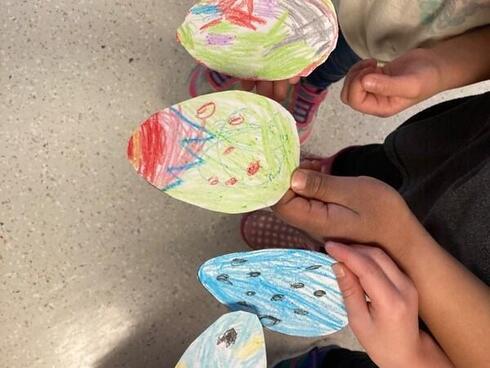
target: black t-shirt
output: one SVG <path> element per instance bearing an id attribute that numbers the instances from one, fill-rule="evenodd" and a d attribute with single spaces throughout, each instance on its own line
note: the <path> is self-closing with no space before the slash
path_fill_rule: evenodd
<path id="1" fill-rule="evenodd" d="M 490 91 L 484 94 L 445 102 L 428 109 L 414 116 L 392 133 L 385 141 L 384 148 L 389 159 L 401 173 L 402 183 L 399 190 L 416 216 L 441 246 L 443 247 L 488 285 L 490 281 L 490 264 L 489 260 L 490 238 Z"/>

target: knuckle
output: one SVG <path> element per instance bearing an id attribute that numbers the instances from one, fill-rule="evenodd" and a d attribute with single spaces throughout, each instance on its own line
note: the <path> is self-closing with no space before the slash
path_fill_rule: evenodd
<path id="1" fill-rule="evenodd" d="M 351 278 L 345 277 L 339 280 L 339 287 L 341 291 L 344 298 L 345 299 L 351 298 L 357 294 L 357 290 L 356 285 L 353 279 Z"/>
<path id="2" fill-rule="evenodd" d="M 380 185 L 382 185 L 378 180 L 371 177 L 365 176 L 360 176 L 356 178 L 357 184 L 359 191 L 364 192 L 370 192 L 368 193 L 378 194 L 378 193 L 380 189 Z"/>
<path id="3" fill-rule="evenodd" d="M 400 198 L 400 196 L 396 190 L 387 184 L 377 179 L 371 177 L 365 176 L 361 176 L 357 178 L 360 186 L 364 187 L 364 189 L 368 191 L 377 195 L 382 195 L 384 199 L 387 199 L 391 201 L 398 201 Z"/>
<path id="4" fill-rule="evenodd" d="M 359 255 L 361 261 L 363 265 L 364 273 L 367 276 L 376 276 L 378 273 L 378 269 L 377 267 L 371 258 L 365 255 Z"/>
<path id="5" fill-rule="evenodd" d="M 414 304 L 418 305 L 418 292 L 414 285 L 410 282 L 407 282 L 405 286 L 403 288 L 403 292 L 405 296 L 405 297 L 410 304 Z"/>
<path id="6" fill-rule="evenodd" d="M 325 180 L 323 176 L 318 173 L 314 172 L 312 172 L 308 177 L 306 186 L 309 192 L 318 194 L 322 192 L 325 182 Z"/>
<path id="7" fill-rule="evenodd" d="M 412 306 L 406 301 L 402 299 L 403 300 L 398 303 L 397 309 L 400 317 L 404 318 L 408 315 L 407 314 L 411 312 L 412 308 Z"/>
<path id="8" fill-rule="evenodd" d="M 401 319 L 405 317 L 410 310 L 411 309 L 409 305 L 401 296 L 397 296 L 392 298 L 388 300 L 388 305 L 391 315 L 392 319 Z"/>
<path id="9" fill-rule="evenodd" d="M 375 261 L 380 262 L 384 261 L 385 259 L 389 257 L 385 254 L 385 252 L 379 248 L 375 247 L 372 247 L 368 248 L 368 251 L 371 256 Z"/>

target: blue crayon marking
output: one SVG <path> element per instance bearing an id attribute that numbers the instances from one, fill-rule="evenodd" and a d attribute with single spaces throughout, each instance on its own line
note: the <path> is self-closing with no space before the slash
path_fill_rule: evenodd
<path id="1" fill-rule="evenodd" d="M 220 8 L 216 5 L 196 5 L 191 9 L 191 13 L 195 15 L 210 15 L 219 14 L 220 12 Z"/>
<path id="2" fill-rule="evenodd" d="M 204 143 L 216 138 L 216 136 L 197 123 L 192 121 L 175 108 L 171 107 L 170 109 L 183 123 L 187 124 L 200 131 L 204 132 L 206 136 L 199 138 L 185 138 L 180 141 L 180 146 L 195 159 L 191 162 L 177 166 L 171 166 L 167 168 L 167 172 L 173 176 L 175 180 L 170 183 L 161 191 L 165 192 L 178 187 L 183 184 L 183 180 L 178 176 L 183 172 L 203 164 L 205 160 L 190 149 L 188 146 L 194 143 Z"/>

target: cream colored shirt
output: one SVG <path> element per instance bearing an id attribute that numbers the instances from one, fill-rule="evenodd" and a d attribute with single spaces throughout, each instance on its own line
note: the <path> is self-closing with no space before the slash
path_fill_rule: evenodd
<path id="1" fill-rule="evenodd" d="M 490 24 L 490 0 L 333 0 L 337 12 L 341 30 L 352 49 L 362 58 L 374 58 L 383 62 L 389 62 L 409 50 L 417 47 L 430 45 L 436 41 L 460 34 L 477 27 Z"/>

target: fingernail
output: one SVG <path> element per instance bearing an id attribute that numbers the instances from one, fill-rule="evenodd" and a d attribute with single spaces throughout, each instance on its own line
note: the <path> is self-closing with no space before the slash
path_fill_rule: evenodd
<path id="1" fill-rule="evenodd" d="M 291 186 L 293 190 L 301 190 L 305 189 L 306 185 L 306 181 L 307 179 L 305 173 L 299 170 L 294 173 L 292 179 Z"/>
<path id="2" fill-rule="evenodd" d="M 328 253 L 329 249 L 332 249 L 336 244 L 335 242 L 331 241 L 327 241 L 325 244 L 325 249 Z"/>
<path id="3" fill-rule="evenodd" d="M 366 78 L 363 80 L 364 88 L 367 89 L 375 89 L 376 87 L 376 79 L 374 78 Z"/>
<path id="4" fill-rule="evenodd" d="M 364 87 L 370 89 L 374 88 L 375 84 L 374 80 L 370 78 L 366 78 L 364 81 Z"/>
<path id="5" fill-rule="evenodd" d="M 345 272 L 344 267 L 342 264 L 336 263 L 338 264 L 334 264 L 332 267 L 334 273 L 337 278 L 341 278 L 345 276 Z"/>

